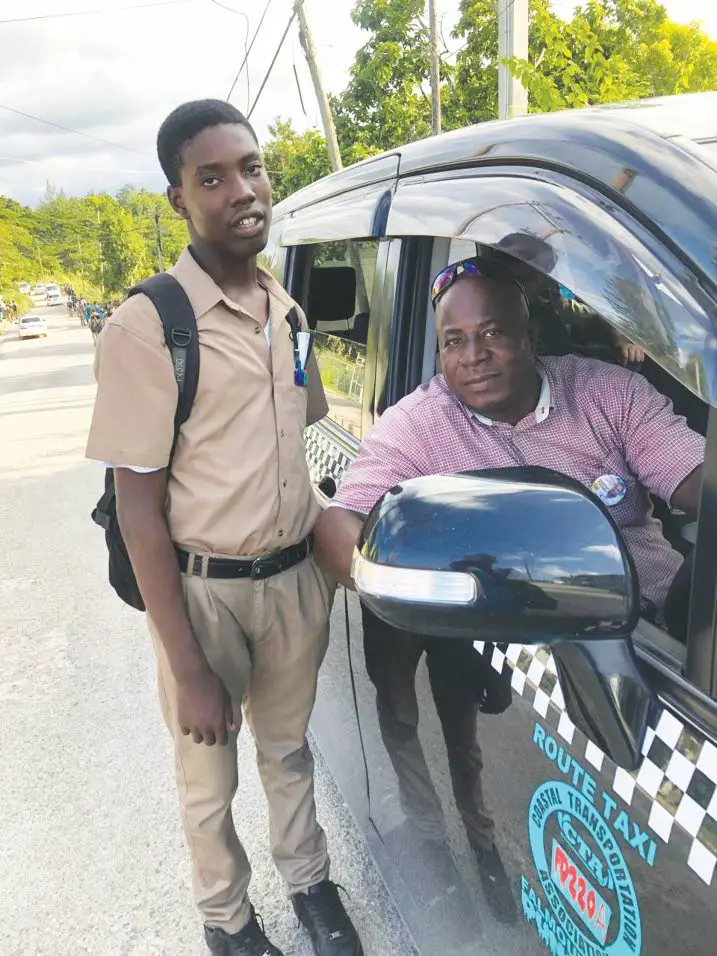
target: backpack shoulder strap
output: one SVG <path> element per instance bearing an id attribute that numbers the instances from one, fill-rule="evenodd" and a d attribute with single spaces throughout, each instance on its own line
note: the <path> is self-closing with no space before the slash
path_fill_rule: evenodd
<path id="1" fill-rule="evenodd" d="M 164 328 L 165 340 L 172 357 L 174 373 L 178 388 L 178 402 L 175 417 L 175 442 L 180 428 L 189 418 L 197 390 L 199 373 L 199 348 L 197 324 L 194 311 L 183 287 L 175 278 L 167 273 L 158 273 L 129 290 L 128 296 L 141 293 L 147 296 L 156 308 Z"/>

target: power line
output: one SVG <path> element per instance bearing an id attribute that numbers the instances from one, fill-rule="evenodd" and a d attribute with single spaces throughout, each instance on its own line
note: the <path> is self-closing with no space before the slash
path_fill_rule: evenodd
<path id="1" fill-rule="evenodd" d="M 296 9 L 293 9 L 288 22 L 263 81 L 255 99 L 246 117 L 250 119 L 256 107 L 264 89 L 269 79 L 289 31 L 296 17 Z"/>
<path id="2" fill-rule="evenodd" d="M 243 17 L 246 25 L 246 30 L 244 40 L 244 47 L 245 55 L 243 63 L 246 63 L 250 52 L 249 43 L 250 22 L 247 14 L 226 5 L 218 0 L 210 0 L 211 3 L 222 9 L 239 16 Z M 247 74 L 247 106 L 249 102 L 250 92 L 249 78 Z M 243 67 L 241 67 L 238 75 L 237 73 L 237 81 Z M 226 97 L 228 102 L 229 96 Z M 233 90 L 235 83 L 232 87 Z"/>
<path id="3" fill-rule="evenodd" d="M 4 24 L 37 21 L 49 19 L 65 18 L 88 15 L 95 15 L 107 13 L 119 12 L 150 8 L 177 4 L 191 2 L 191 0 L 155 0 L 155 2 L 101 9 L 97 8 L 87 10 L 56 13 L 0 20 L 0 24 Z"/>
<path id="4" fill-rule="evenodd" d="M 249 46 L 245 51 L 245 57 L 237 72 L 230 89 L 225 99 L 229 101 L 243 70 L 248 61 L 249 56 L 261 29 L 272 2 L 272 0 L 267 0 L 266 4 L 257 28 Z"/>
<path id="5" fill-rule="evenodd" d="M 2 104 L 0 104 L 0 108 L 7 111 L 55 128 L 59 130 L 80 136 L 111 147 L 120 149 L 146 156 L 147 154 L 142 151 L 132 147 L 112 142 L 96 136 L 55 123 Z"/>

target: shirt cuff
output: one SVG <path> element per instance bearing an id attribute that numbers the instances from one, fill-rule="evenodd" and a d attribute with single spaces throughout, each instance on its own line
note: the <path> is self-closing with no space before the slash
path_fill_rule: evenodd
<path id="1" fill-rule="evenodd" d="M 125 464 L 112 463 L 104 462 L 104 467 L 114 469 L 126 469 L 138 474 L 147 474 L 154 473 L 161 470 L 160 468 L 150 467 L 136 466 Z"/>

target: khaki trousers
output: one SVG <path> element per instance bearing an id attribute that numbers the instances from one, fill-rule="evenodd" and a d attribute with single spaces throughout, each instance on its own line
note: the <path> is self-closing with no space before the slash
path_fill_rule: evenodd
<path id="1" fill-rule="evenodd" d="M 194 631 L 211 667 L 223 681 L 232 699 L 237 727 L 241 725 L 242 707 L 255 740 L 258 768 L 269 806 L 271 853 L 291 893 L 303 891 L 328 877 L 329 863 L 325 834 L 316 820 L 313 777 L 314 762 L 305 736 L 315 699 L 318 673 L 328 645 L 328 619 L 334 591 L 311 557 L 294 568 L 263 581 L 183 578 L 185 597 Z M 233 934 L 242 929 L 250 919 L 248 892 L 252 868 L 237 836 L 232 817 L 232 803 L 238 784 L 236 733 L 231 735 L 228 746 L 196 744 L 178 729 L 176 712 L 176 685 L 162 645 L 150 620 L 158 664 L 158 680 L 163 717 L 174 738 L 176 775 L 181 815 L 192 861 L 194 897 L 206 924 Z"/>

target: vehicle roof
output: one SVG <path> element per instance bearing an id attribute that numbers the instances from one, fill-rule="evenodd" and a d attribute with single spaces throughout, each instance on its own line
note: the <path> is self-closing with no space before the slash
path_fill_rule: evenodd
<path id="1" fill-rule="evenodd" d="M 504 121 L 490 121 L 414 142 L 366 160 L 324 178 L 290 196 L 275 208 L 278 217 L 356 187 L 391 178 L 391 169 L 403 176 L 458 166 L 473 165 L 500 157 L 504 160 L 541 157 L 563 167 L 571 167 L 571 150 L 565 146 L 587 146 L 602 153 L 619 154 L 624 161 L 626 150 L 638 156 L 652 153 L 656 137 L 670 141 L 704 142 L 717 138 L 717 91 L 659 98 L 545 114 L 535 114 Z"/>

